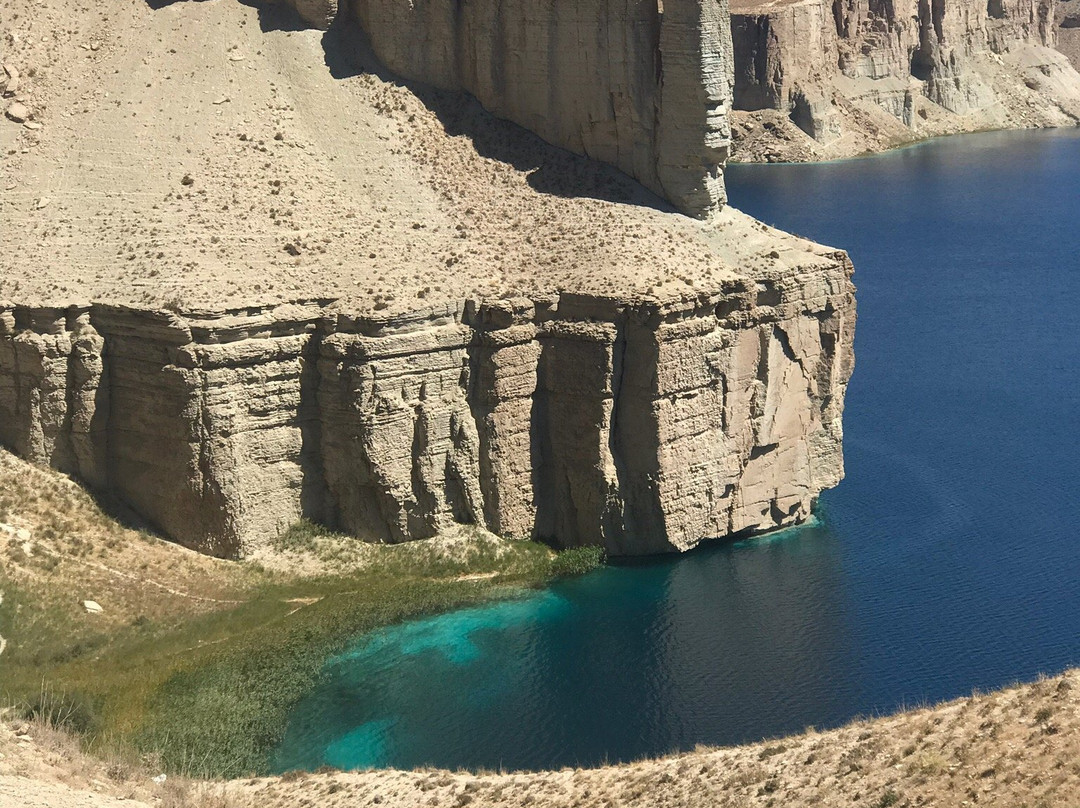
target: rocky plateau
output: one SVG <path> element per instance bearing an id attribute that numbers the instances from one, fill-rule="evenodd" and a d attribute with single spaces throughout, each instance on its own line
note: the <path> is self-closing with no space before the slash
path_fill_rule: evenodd
<path id="1" fill-rule="evenodd" d="M 241 556 L 305 517 L 374 542 L 426 538 L 455 523 L 480 524 L 505 537 L 538 537 L 565 546 L 598 542 L 617 555 L 684 550 L 707 538 L 770 530 L 806 519 L 818 494 L 842 478 L 842 407 L 853 360 L 854 297 L 848 256 L 766 227 L 724 205 L 723 173 L 734 70 L 726 3 L 709 0 L 643 4 L 494 4 L 454 17 L 450 3 L 317 4 L 278 5 L 112 0 L 105 5 L 16 0 L 2 31 L 7 88 L 24 113 L 0 124 L 0 442 L 28 459 L 64 470 L 181 543 L 220 556 Z"/>

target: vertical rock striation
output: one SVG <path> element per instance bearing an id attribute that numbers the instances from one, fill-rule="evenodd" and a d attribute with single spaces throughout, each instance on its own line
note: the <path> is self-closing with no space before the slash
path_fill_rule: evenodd
<path id="1" fill-rule="evenodd" d="M 740 159 L 766 159 L 771 148 L 775 158 L 842 156 L 936 134 L 995 127 L 1072 124 L 1080 113 L 1080 76 L 1055 49 L 1054 0 L 963 0 L 947 3 L 936 0 L 830 0 L 779 1 L 735 0 L 731 11 L 735 60 L 735 108 L 743 112 L 736 130 Z M 775 134 L 763 138 L 762 123 Z M 768 116 L 769 111 L 781 113 L 781 119 Z"/>
<path id="2" fill-rule="evenodd" d="M 824 263 L 737 282 L 692 300 L 620 299 L 563 293 L 544 300 L 475 301 L 380 319 L 350 316 L 323 302 L 185 315 L 105 305 L 59 309 L 0 306 L 0 440 L 28 459 L 60 468 L 119 499 L 176 540 L 206 552 L 231 557 L 270 539 L 301 517 L 316 519 L 368 540 L 393 542 L 430 537 L 451 522 L 480 524 L 507 537 L 548 539 L 562 545 L 602 544 L 615 554 L 685 550 L 706 538 L 791 525 L 807 517 L 816 495 L 842 475 L 841 414 L 844 390 L 851 371 L 854 304 L 848 259 L 837 253 Z"/>
<path id="3" fill-rule="evenodd" d="M 539 4 L 528 0 L 419 0 L 354 0 L 351 6 L 380 60 L 397 74 L 441 88 L 470 92 L 491 112 L 525 127 L 550 143 L 614 165 L 691 216 L 706 217 L 725 203 L 722 169 L 730 144 L 728 113 L 732 95 L 732 55 L 727 0 L 563 0 Z"/>
<path id="4" fill-rule="evenodd" d="M 593 206 L 485 206 L 483 215 L 519 218 L 555 211 L 538 246 L 519 252 L 521 266 L 494 260 L 456 278 L 459 251 L 491 257 L 466 239 L 472 207 L 437 222 L 413 221 L 410 232 L 455 228 L 453 250 L 415 253 L 411 264 L 360 265 L 347 286 L 368 286 L 365 299 L 312 300 L 185 313 L 124 305 L 126 294 L 93 305 L 49 308 L 0 303 L 0 442 L 35 462 L 51 464 L 125 504 L 177 541 L 215 555 L 237 557 L 306 517 L 374 542 L 430 538 L 452 523 L 478 524 L 507 537 L 545 539 L 561 545 L 601 544 L 617 555 L 688 549 L 704 539 L 795 524 L 809 515 L 815 497 L 842 476 L 841 411 L 853 360 L 854 297 L 848 256 L 774 231 L 723 206 L 733 69 L 728 0 L 555 0 L 353 0 L 349 5 L 385 65 L 405 77 L 474 94 L 485 107 L 557 145 L 617 166 L 707 225 L 652 210 L 635 225 L 619 228 L 614 210 Z M 290 0 L 308 20 L 322 25 L 338 13 L 332 0 Z M 415 284 L 429 263 L 446 269 L 447 279 L 395 299 L 396 284 Z M 390 213 L 384 204 L 370 210 L 371 243 Z M 412 240 L 395 233 L 383 246 L 396 251 Z M 193 293 L 192 281 L 178 281 L 177 302 Z M 300 238 L 282 249 L 298 258 Z"/>

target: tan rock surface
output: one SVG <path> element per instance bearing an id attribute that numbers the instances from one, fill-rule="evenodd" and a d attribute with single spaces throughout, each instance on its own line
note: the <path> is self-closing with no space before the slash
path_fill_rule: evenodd
<path id="1" fill-rule="evenodd" d="M 109 0 L 96 15 L 75 14 L 61 0 L 11 0 L 14 13 L 5 19 L 3 59 L 23 72 L 22 92 L 46 126 L 34 132 L 0 120 L 0 299 L 53 305 L 92 300 L 133 305 L 217 308 L 309 298 L 347 299 L 358 310 L 405 310 L 467 296 L 510 297 L 568 289 L 614 293 L 641 291 L 659 283 L 718 285 L 737 256 L 719 255 L 713 246 L 730 242 L 724 228 L 669 215 L 667 205 L 615 170 L 568 154 L 486 114 L 464 96 L 409 87 L 380 76 L 374 56 L 362 52 L 348 30 L 324 34 L 314 31 L 260 30 L 259 10 L 236 2 L 178 2 L 153 10 L 140 0 Z"/>
<path id="2" fill-rule="evenodd" d="M 1012 0 L 987 4 L 973 0 L 952 3 L 907 2 L 880 4 L 857 0 L 829 3 L 819 0 L 768 2 L 737 0 L 731 4 L 736 69 L 733 158 L 745 161 L 833 159 L 891 147 L 933 136 L 985 129 L 1075 125 L 1080 116 L 1080 75 L 1056 47 L 1055 8 L 1073 0 Z"/>
<path id="3" fill-rule="evenodd" d="M 1058 0 L 1056 7 L 1056 20 L 1058 28 L 1056 34 L 1056 46 L 1058 50 L 1068 57 L 1074 68 L 1080 70 L 1080 2 L 1076 0 Z"/>
<path id="4" fill-rule="evenodd" d="M 134 0 L 111 0 L 95 16 L 76 14 L 61 0 L 15 0 L 3 61 L 25 79 L 19 88 L 45 125 L 38 132 L 2 127 L 1 240 L 0 357 L 0 441 L 36 462 L 50 463 L 119 498 L 171 537 L 217 555 L 236 555 L 264 542 L 303 515 L 383 542 L 431 536 L 455 522 L 480 523 L 506 536 L 538 536 L 566 544 L 600 541 L 617 553 L 689 548 L 704 538 L 786 525 L 806 517 L 815 496 L 841 476 L 840 413 L 851 361 L 854 306 L 847 256 L 767 228 L 735 211 L 722 210 L 705 222 L 682 217 L 618 171 L 554 148 L 461 97 L 388 81 L 347 20 L 326 34 L 274 25 L 266 10 L 235 3 L 174 3 L 155 9 Z M 671 52 L 665 88 L 681 99 L 661 117 L 658 132 L 678 166 L 691 161 L 694 142 L 721 150 L 729 72 L 723 51 L 723 3 L 666 6 L 660 44 Z M 415 41 L 405 21 L 379 40 L 392 61 L 414 51 L 392 49 L 448 34 L 437 26 Z M 566 113 L 540 106 L 537 121 L 572 123 L 586 108 L 569 101 Z M 457 54 L 454 70 L 491 63 Z M 560 44 L 559 59 L 583 55 Z"/>
<path id="5" fill-rule="evenodd" d="M 728 154 L 732 64 L 727 4 L 724 0 L 665 0 L 662 13 L 656 0 L 561 0 L 544 4 L 525 0 L 481 0 L 464 4 L 453 0 L 413 3 L 402 0 L 358 0 L 352 6 L 381 61 L 398 74 L 450 90 L 467 90 L 492 112 L 524 126 L 548 142 L 617 166 L 687 214 L 705 217 L 725 203 L 722 168 Z"/>
<path id="6" fill-rule="evenodd" d="M 479 523 L 505 536 L 550 538 L 563 545 L 601 542 L 617 554 L 687 549 L 706 538 L 773 528 L 805 520 L 818 493 L 841 479 L 842 396 L 851 372 L 854 303 L 847 257 L 780 234 L 765 233 L 732 212 L 726 214 L 745 247 L 758 234 L 784 249 L 753 279 L 734 274 L 714 293 L 612 297 L 567 292 L 538 299 L 450 304 L 399 315 L 356 315 L 340 304 L 315 303 L 186 315 L 116 306 L 36 308 L 0 304 L 0 440 L 30 460 L 53 465 L 119 497 L 171 537 L 217 555 L 236 555 L 276 535 L 303 516 L 369 539 L 388 541 L 432 537 L 453 523 Z"/>

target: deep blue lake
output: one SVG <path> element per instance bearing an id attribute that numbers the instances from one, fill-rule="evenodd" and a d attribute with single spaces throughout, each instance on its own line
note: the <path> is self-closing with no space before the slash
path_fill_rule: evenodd
<path id="1" fill-rule="evenodd" d="M 364 638 L 328 666 L 326 681 L 296 708 L 275 768 L 415 766 L 534 768 L 624 760 L 707 744 L 735 744 L 988 689 L 1080 664 L 1080 133 L 1072 131 L 975 135 L 937 141 L 874 158 L 810 166 L 734 166 L 727 175 L 732 204 L 775 226 L 848 250 L 856 265 L 858 294 L 857 362 L 845 412 L 846 481 L 822 497 L 818 524 L 757 542 L 711 546 L 682 557 L 611 567 L 527 598 L 411 623 Z"/>

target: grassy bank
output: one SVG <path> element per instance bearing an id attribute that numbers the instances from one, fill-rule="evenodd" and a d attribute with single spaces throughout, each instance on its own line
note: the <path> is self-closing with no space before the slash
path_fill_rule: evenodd
<path id="1" fill-rule="evenodd" d="M 393 547 L 365 546 L 307 524 L 299 525 L 253 563 L 230 563 L 206 558 L 109 520 L 85 493 L 60 476 L 0 456 L 0 549 L 4 561 L 0 575 L 0 635 L 8 641 L 0 662 L 0 697 L 28 714 L 45 714 L 83 735 L 91 749 L 148 756 L 164 770 L 199 776 L 236 776 L 265 770 L 267 752 L 280 740 L 290 708 L 316 682 L 325 659 L 359 634 L 400 621 L 517 594 L 562 575 L 586 572 L 601 561 L 592 549 L 555 554 L 541 544 L 505 542 L 481 531 L 465 529 L 453 537 Z M 89 599 L 101 604 L 101 614 L 90 614 L 82 604 Z"/>
<path id="2" fill-rule="evenodd" d="M 495 808 L 581 808 L 588 805 L 627 808 L 780 808 L 788 806 L 883 808 L 1076 808 L 1080 783 L 1080 670 L 1052 678 L 886 717 L 859 720 L 825 733 L 810 729 L 801 734 L 728 749 L 698 749 L 674 755 L 597 768 L 525 773 L 475 773 L 438 770 L 293 773 L 279 777 L 209 781 L 174 777 L 153 779 L 159 769 L 86 755 L 73 735 L 39 723 L 6 722 L 0 715 L 0 805 L 13 808 L 295 808 L 352 808 L 375 805 L 385 808 L 488 806 Z"/>

